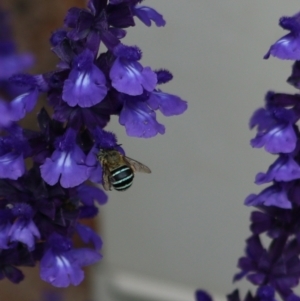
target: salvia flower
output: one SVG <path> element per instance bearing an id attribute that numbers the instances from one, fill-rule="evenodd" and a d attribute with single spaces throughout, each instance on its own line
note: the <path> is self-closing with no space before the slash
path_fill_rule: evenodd
<path id="1" fill-rule="evenodd" d="M 48 239 L 45 252 L 40 263 L 40 274 L 42 279 L 58 287 L 68 287 L 70 284 L 77 285 L 84 279 L 84 273 L 81 267 L 97 262 L 101 257 L 101 255 L 90 249 L 72 249 L 71 241 L 57 234 L 52 234 Z"/>
<path id="2" fill-rule="evenodd" d="M 70 8 L 64 20 L 64 28 L 55 30 L 50 37 L 50 46 L 59 61 L 55 69 L 46 73 L 34 75 L 20 74 L 23 70 L 11 69 L 19 74 L 10 74 L 9 93 L 5 92 L 0 100 L 0 200 L 0 279 L 6 278 L 17 284 L 25 277 L 20 269 L 24 266 L 34 266 L 39 262 L 41 279 L 57 287 L 66 287 L 70 285 L 79 285 L 84 279 L 83 267 L 93 264 L 101 259 L 102 240 L 96 232 L 80 221 L 93 218 L 99 213 L 99 206 L 105 204 L 108 198 L 100 186 L 107 171 L 98 160 L 99 154 L 102 150 L 110 151 L 114 150 L 125 156 L 125 151 L 119 144 L 115 135 L 105 129 L 112 115 L 116 115 L 129 136 L 148 138 L 165 133 L 165 126 L 156 120 L 156 111 L 160 111 L 164 116 L 172 116 L 182 114 L 187 108 L 187 103 L 176 95 L 165 93 L 158 89 L 156 85 L 165 84 L 173 78 L 172 74 L 163 68 L 156 71 L 142 63 L 142 50 L 137 46 L 128 46 L 120 41 L 126 36 L 126 28 L 134 26 L 136 17 L 148 26 L 153 22 L 158 26 L 164 26 L 165 22 L 161 14 L 149 7 L 139 6 L 140 0 L 89 0 L 86 8 Z M 41 109 L 37 115 L 38 130 L 27 130 L 17 123 L 33 111 L 41 94 L 46 94 L 46 107 Z M 11 56 L 2 62 L 1 47 L 9 49 L 6 39 L 1 45 L 1 37 L 7 33 L 0 28 L 0 70 L 7 68 Z M 81 247 L 75 248 L 71 240 L 75 233 L 81 240 Z"/>
<path id="3" fill-rule="evenodd" d="M 251 215 L 251 222 L 250 229 L 252 233 L 251 237 L 246 240 L 245 256 L 239 259 L 238 264 L 240 271 L 234 276 L 234 280 L 239 280 L 245 277 L 253 284 L 258 286 L 257 296 L 247 295 L 245 299 L 275 300 L 277 294 L 285 301 L 299 301 L 300 297 L 295 294 L 293 290 L 299 283 L 300 275 L 300 263 L 299 259 L 300 247 L 300 226 L 299 222 L 300 202 L 300 164 L 300 133 L 298 129 L 300 94 L 279 93 L 270 91 L 265 96 L 265 107 L 256 110 L 250 120 L 250 128 L 257 128 L 257 136 L 251 140 L 251 146 L 257 148 L 264 147 L 266 151 L 277 156 L 266 172 L 261 172 L 256 175 L 255 183 L 259 185 L 269 183 L 269 187 L 263 189 L 260 193 L 249 195 L 244 202 L 248 206 L 253 206 L 257 208 Z M 293 66 L 292 73 L 287 82 L 299 89 L 299 65 L 300 53 L 299 34 L 300 26 L 298 13 L 291 17 L 282 17 L 279 22 L 280 27 L 290 32 L 272 45 L 264 58 L 272 56 L 282 59 L 297 60 Z M 264 246 L 260 237 L 265 234 L 271 239 L 268 247 Z M 240 301 L 239 294 L 235 292 L 228 297 L 230 301 Z"/>
<path id="4" fill-rule="evenodd" d="M 150 67 L 143 67 L 138 61 L 141 57 L 141 52 L 138 48 L 122 46 L 124 45 L 120 44 L 115 47 L 114 54 L 117 56 L 110 70 L 110 78 L 112 82 L 112 86 L 118 91 L 130 95 L 140 95 L 143 93 L 144 89 L 149 92 L 153 91 L 157 83 L 157 76 L 154 71 L 152 71 Z"/>
<path id="5" fill-rule="evenodd" d="M 298 13 L 291 17 L 282 17 L 279 22 L 279 25 L 284 29 L 290 31 L 290 33 L 281 38 L 272 45 L 267 53 L 263 58 L 268 59 L 271 55 L 281 59 L 296 60 L 300 60 L 300 35 L 299 37 L 300 29 L 300 23 L 299 18 L 300 14 Z"/>
<path id="6" fill-rule="evenodd" d="M 73 107 L 77 105 L 81 107 L 90 107 L 97 104 L 103 100 L 107 93 L 106 80 L 104 75 L 102 71 L 97 67 L 93 63 L 93 53 L 87 49 L 79 55 L 73 62 L 73 67 L 69 75 L 68 79 L 65 80 L 63 90 L 63 94 L 62 96 L 63 100 L 67 102 L 69 106 Z"/>
<path id="7" fill-rule="evenodd" d="M 298 123 L 300 116 L 300 93 L 292 94 L 269 91 L 265 97 L 265 106 L 256 110 L 252 116 L 249 124 L 251 129 L 256 128 L 257 134 L 250 142 L 251 146 L 255 148 L 260 148 L 264 147 L 267 152 L 277 156 L 266 172 L 259 172 L 255 178 L 255 183 L 259 185 L 268 183 L 270 185 L 257 194 L 250 194 L 245 200 L 245 205 L 256 207 L 250 218 L 251 222 L 250 227 L 251 235 L 246 241 L 245 255 L 238 260 L 238 266 L 240 270 L 232 279 L 236 281 L 245 278 L 253 285 L 257 286 L 256 295 L 248 291 L 244 301 L 275 301 L 280 299 L 286 301 L 300 301 L 300 297 L 293 290 L 299 285 L 300 275 L 300 218 L 300 133 Z M 286 81 L 298 90 L 300 86 L 300 12 L 291 17 L 282 17 L 278 24 L 289 33 L 274 43 L 263 58 L 267 59 L 272 56 L 282 59 L 295 61 L 292 67 L 292 72 Z M 196 301 L 212 301 L 211 296 L 204 291 L 198 290 L 196 294 Z M 227 301 L 241 301 L 238 290 L 227 296 Z M 267 235 L 269 244 L 264 244 L 263 235 Z"/>
<path id="8" fill-rule="evenodd" d="M 165 26 L 166 23 L 162 15 L 152 8 L 145 6 L 137 6 L 133 8 L 134 14 L 135 15 L 146 25 L 149 26 L 151 26 L 151 21 L 153 21 L 154 22 L 156 26 L 161 27 L 161 26 Z"/>
<path id="9" fill-rule="evenodd" d="M 258 132 L 255 138 L 251 140 L 251 146 L 259 148 L 264 146 L 266 150 L 271 153 L 288 153 L 292 152 L 295 148 L 297 139 L 293 124 L 297 121 L 298 117 L 293 110 L 279 107 L 270 107 L 258 109 L 253 115 L 250 121 L 250 127 L 253 128 L 257 125 Z"/>
<path id="10" fill-rule="evenodd" d="M 75 140 L 76 136 L 75 131 L 71 129 L 68 129 L 64 136 L 57 139 L 56 144 L 56 148 L 51 157 L 46 159 L 45 163 L 41 165 L 41 174 L 44 181 L 51 185 L 53 185 L 60 181 L 60 184 L 65 188 L 74 187 L 82 183 L 88 179 L 88 168 L 85 164 L 86 157 L 84 153 L 78 145 L 77 145 Z M 76 174 L 76 177 L 72 176 Z"/>

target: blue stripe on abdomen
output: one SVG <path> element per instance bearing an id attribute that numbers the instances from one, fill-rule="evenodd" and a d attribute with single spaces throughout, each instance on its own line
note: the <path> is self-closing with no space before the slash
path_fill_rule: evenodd
<path id="1" fill-rule="evenodd" d="M 128 166 L 124 165 L 124 166 L 119 167 L 111 172 L 111 182 L 113 187 L 117 190 L 119 190 L 119 191 L 128 189 L 132 184 L 133 179 L 134 177 L 134 173 L 132 169 Z"/>

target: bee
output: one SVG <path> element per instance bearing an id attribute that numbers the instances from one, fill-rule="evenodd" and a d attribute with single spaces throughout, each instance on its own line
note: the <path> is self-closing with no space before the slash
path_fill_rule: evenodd
<path id="1" fill-rule="evenodd" d="M 98 153 L 97 158 L 102 166 L 103 172 L 103 186 L 105 190 L 111 190 L 111 187 L 118 191 L 122 191 L 128 189 L 132 184 L 135 172 L 151 173 L 151 170 L 145 165 L 122 154 L 118 151 L 113 149 L 100 149 L 100 152 Z"/>

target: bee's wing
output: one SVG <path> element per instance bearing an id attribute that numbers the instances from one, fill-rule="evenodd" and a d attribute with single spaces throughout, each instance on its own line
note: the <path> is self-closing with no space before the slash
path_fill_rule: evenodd
<path id="1" fill-rule="evenodd" d="M 151 173 L 151 170 L 145 165 L 135 160 L 125 156 L 124 157 L 125 162 L 131 166 L 134 171 L 134 172 Z"/>
<path id="2" fill-rule="evenodd" d="M 103 167 L 103 186 L 106 191 L 111 190 L 111 183 L 109 179 L 110 177 L 110 173 L 108 168 L 107 167 Z"/>

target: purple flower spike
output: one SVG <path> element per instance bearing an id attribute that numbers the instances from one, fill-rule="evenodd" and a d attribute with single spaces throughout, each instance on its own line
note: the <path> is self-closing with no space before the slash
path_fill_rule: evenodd
<path id="1" fill-rule="evenodd" d="M 42 178 L 50 185 L 55 185 L 60 179 L 60 184 L 65 188 L 74 187 L 82 183 L 89 178 L 88 168 L 85 164 L 85 160 L 86 156 L 80 148 L 75 142 L 76 134 L 72 129 L 68 129 L 65 135 L 58 141 L 58 145 L 51 158 L 47 158 L 44 164 L 40 166 Z"/>
<path id="2" fill-rule="evenodd" d="M 149 99 L 147 101 L 148 105 L 154 110 L 155 110 L 159 109 L 164 116 L 168 116 L 179 115 L 186 111 L 187 107 L 187 102 L 183 100 L 179 97 L 175 95 L 170 94 L 159 91 L 153 91 L 150 95 Z"/>
<path id="3" fill-rule="evenodd" d="M 283 29 L 291 31 L 290 33 L 284 36 L 278 40 L 271 46 L 269 50 L 263 58 L 268 59 L 271 55 L 280 59 L 296 60 L 300 60 L 300 24 L 299 19 L 300 13 L 298 13 L 291 17 L 282 17 L 279 22 L 279 24 Z"/>
<path id="4" fill-rule="evenodd" d="M 296 117 L 293 111 L 282 108 L 278 108 L 274 107 L 267 110 L 262 108 L 256 111 L 251 118 L 250 123 L 250 128 L 257 126 L 258 132 L 255 138 L 251 140 L 252 147 L 260 148 L 264 146 L 266 150 L 271 153 L 290 153 L 295 149 L 296 145 L 297 138 L 292 124 L 296 121 Z"/>
<path id="5" fill-rule="evenodd" d="M 93 64 L 94 56 L 90 50 L 86 49 L 85 51 L 78 56 L 74 63 L 68 79 L 64 82 L 63 93 L 62 98 L 72 107 L 78 105 L 81 107 L 90 107 L 99 103 L 103 100 L 107 93 L 106 80 L 104 75 L 102 71 L 97 67 Z"/>
<path id="6" fill-rule="evenodd" d="M 295 161 L 291 155 L 286 155 L 282 154 L 269 168 L 267 172 L 268 173 L 261 173 L 257 174 L 255 181 L 256 184 L 262 184 L 270 182 L 274 180 L 277 181 L 282 181 L 286 182 L 300 178 L 300 167 Z"/>
<path id="7" fill-rule="evenodd" d="M 151 21 L 153 21 L 158 27 L 165 26 L 166 23 L 161 14 L 160 14 L 155 10 L 149 7 L 145 6 L 141 6 L 139 7 L 134 7 L 134 13 L 147 27 L 151 26 Z"/>
<path id="8" fill-rule="evenodd" d="M 282 184 L 278 183 L 275 184 L 265 189 L 257 195 L 256 194 L 252 194 L 248 196 L 245 200 L 245 205 L 250 206 L 275 206 L 281 208 L 289 209 L 293 207 L 287 196 L 286 186 Z"/>
<path id="9" fill-rule="evenodd" d="M 278 292 L 281 296 L 283 300 L 288 300 L 288 298 L 292 293 L 291 287 L 295 287 L 299 283 L 300 269 L 300 262 L 298 256 L 298 251 L 296 241 L 292 240 L 285 245 L 286 238 L 282 237 L 273 240 L 268 250 L 264 248 L 259 237 L 255 235 L 247 239 L 246 256 L 239 259 L 238 266 L 242 271 L 239 274 L 235 275 L 235 280 L 239 280 L 243 276 L 247 275 L 247 279 L 254 285 L 259 285 L 260 289 L 257 293 L 259 300 L 264 300 L 269 301 L 273 300 L 274 296 L 272 289 L 265 287 L 266 284 Z"/>
<path id="10" fill-rule="evenodd" d="M 70 284 L 75 285 L 79 285 L 82 281 L 84 277 L 83 267 L 94 263 L 101 259 L 101 255 L 98 253 L 90 249 L 72 249 L 71 242 L 70 240 L 55 233 L 50 236 L 50 237 L 47 243 L 47 248 L 40 262 L 40 275 L 43 280 L 57 287 L 68 287 Z"/>
<path id="11" fill-rule="evenodd" d="M 156 72 L 152 71 L 150 67 L 144 67 L 137 61 L 140 57 L 140 53 L 139 49 L 131 47 L 127 47 L 123 45 L 119 45 L 115 51 L 115 54 L 118 56 L 112 66 L 109 75 L 112 81 L 112 86 L 118 91 L 130 95 L 139 95 L 143 93 L 144 89 L 150 92 L 153 91 L 157 83 L 157 77 Z"/>
<path id="12" fill-rule="evenodd" d="M 165 133 L 165 127 L 161 124 L 157 122 L 156 117 L 156 113 L 151 109 L 148 106 L 145 102 L 132 98 L 127 98 L 125 102 L 122 110 L 120 114 L 119 119 L 120 124 L 125 126 L 127 135 L 130 136 L 144 138 L 149 138 L 157 135 L 158 133 L 163 134 Z"/>

